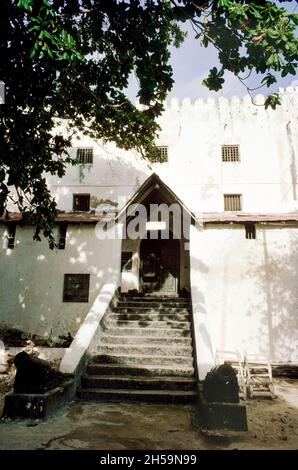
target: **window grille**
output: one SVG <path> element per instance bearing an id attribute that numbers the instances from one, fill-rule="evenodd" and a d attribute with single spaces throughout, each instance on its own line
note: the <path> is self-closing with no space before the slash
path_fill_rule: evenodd
<path id="1" fill-rule="evenodd" d="M 80 164 L 92 164 L 93 162 L 93 149 L 92 147 L 90 148 L 78 148 L 76 158 L 77 156 L 77 162 Z"/>
<path id="2" fill-rule="evenodd" d="M 239 194 L 225 194 L 224 197 L 224 210 L 227 211 L 241 211 L 242 209 L 242 196 Z"/>
<path id="3" fill-rule="evenodd" d="M 83 302 L 88 303 L 89 299 L 90 274 L 65 274 L 64 277 L 63 302 Z"/>
<path id="4" fill-rule="evenodd" d="M 14 249 L 15 245 L 16 226 L 16 224 L 13 223 L 8 225 L 7 230 L 8 233 L 7 238 L 8 239 L 7 248 Z"/>
<path id="5" fill-rule="evenodd" d="M 63 224 L 65 223 L 61 224 L 60 224 L 58 228 L 58 239 L 59 237 L 58 244 L 58 249 L 65 249 L 66 242 L 67 228 L 67 224 Z"/>
<path id="6" fill-rule="evenodd" d="M 222 161 L 225 162 L 239 162 L 240 160 L 240 158 L 239 145 L 223 145 L 221 146 L 222 154 Z"/>
<path id="7" fill-rule="evenodd" d="M 256 228 L 255 224 L 251 223 L 253 224 L 245 224 L 245 227 L 246 239 L 256 239 Z"/>
<path id="8" fill-rule="evenodd" d="M 73 197 L 73 211 L 78 212 L 86 212 L 90 210 L 90 194 L 74 194 Z"/>
<path id="9" fill-rule="evenodd" d="M 164 163 L 168 161 L 168 146 L 155 146 L 155 151 L 152 155 L 150 159 L 152 162 L 157 163 Z"/>

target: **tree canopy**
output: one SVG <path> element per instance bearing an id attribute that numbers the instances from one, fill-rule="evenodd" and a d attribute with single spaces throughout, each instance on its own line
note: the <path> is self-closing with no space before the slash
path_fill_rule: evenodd
<path id="1" fill-rule="evenodd" d="M 74 163 L 68 153 L 72 137 L 78 131 L 108 141 L 114 141 L 120 148 L 137 150 L 144 156 L 152 155 L 154 139 L 159 128 L 156 119 L 162 112 L 165 99 L 173 84 L 172 71 L 170 64 L 170 46 L 180 47 L 185 35 L 179 26 L 187 20 L 191 24 L 196 38 L 205 47 L 212 46 L 217 49 L 220 67 L 213 67 L 204 81 L 209 90 L 220 90 L 224 82 L 226 70 L 232 72 L 244 83 L 253 69 L 260 75 L 260 84 L 269 86 L 275 83 L 278 75 L 283 77 L 296 73 L 298 52 L 295 30 L 298 23 L 298 15 L 287 11 L 272 1 L 218 0 L 209 1 L 196 0 L 2 0 L 0 22 L 0 79 L 6 84 L 5 103 L 0 106 L 0 216 L 10 198 L 14 198 L 25 221 L 35 224 L 35 240 L 42 234 L 47 237 L 51 248 L 56 246 L 52 231 L 56 214 L 56 204 L 47 187 L 45 173 L 63 176 L 67 164 Z M 143 109 L 136 108 L 125 93 L 132 71 L 137 76 L 139 87 L 138 96 Z M 68 130 L 67 136 L 54 131 L 56 118 L 66 119 Z M 278 94 L 268 95 L 265 105 L 275 107 L 279 104 Z M 194 57 L 195 62 L 201 57 Z"/>

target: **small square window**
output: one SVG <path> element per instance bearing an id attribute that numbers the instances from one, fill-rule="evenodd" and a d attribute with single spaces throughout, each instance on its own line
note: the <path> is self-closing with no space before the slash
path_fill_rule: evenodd
<path id="1" fill-rule="evenodd" d="M 73 197 L 73 211 L 78 212 L 86 212 L 90 210 L 90 194 L 74 194 Z"/>
<path id="2" fill-rule="evenodd" d="M 88 303 L 89 301 L 90 274 L 65 274 L 64 277 L 63 302 L 81 302 Z"/>
<path id="3" fill-rule="evenodd" d="M 239 162 L 240 160 L 240 156 L 239 145 L 222 145 L 221 147 L 222 157 L 222 161 L 225 162 Z"/>
<path id="4" fill-rule="evenodd" d="M 164 163 L 168 161 L 168 146 L 155 146 L 155 150 L 153 154 L 151 155 L 150 160 L 154 163 Z"/>
<path id="5" fill-rule="evenodd" d="M 76 158 L 78 163 L 81 164 L 92 164 L 93 162 L 93 149 L 92 147 L 90 148 L 78 148 Z"/>
<path id="6" fill-rule="evenodd" d="M 224 210 L 227 211 L 241 211 L 242 209 L 242 198 L 241 194 L 225 194 L 224 197 Z"/>
<path id="7" fill-rule="evenodd" d="M 256 228 L 255 224 L 251 223 L 252 224 L 245 224 L 245 227 L 246 239 L 256 239 Z"/>
<path id="8" fill-rule="evenodd" d="M 133 253 L 131 252 L 122 252 L 121 255 L 121 271 L 131 271 L 132 269 L 132 261 Z"/>

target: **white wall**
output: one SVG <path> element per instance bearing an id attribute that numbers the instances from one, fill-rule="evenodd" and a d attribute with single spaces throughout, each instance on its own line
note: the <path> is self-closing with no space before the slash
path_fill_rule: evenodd
<path id="1" fill-rule="evenodd" d="M 32 227 L 16 228 L 16 245 L 14 249 L 5 249 L 5 233 L 4 226 L 0 225 L 1 246 L 0 253 L 0 325 L 5 324 L 54 339 L 60 335 L 69 332 L 74 335 L 80 326 L 102 287 L 110 279 L 120 270 L 120 243 L 116 240 L 98 240 L 95 235 L 95 224 L 68 225 L 67 240 L 65 250 L 50 250 L 46 241 L 40 242 L 33 241 L 33 231 Z M 63 282 L 65 273 L 90 274 L 89 303 L 63 302 Z M 119 252 L 119 257 L 115 256 L 115 252 Z"/>
<path id="2" fill-rule="evenodd" d="M 290 361 L 294 354 L 298 335 L 298 227 L 293 227 L 262 225 L 257 225 L 257 240 L 246 240 L 244 226 L 234 225 L 210 225 L 203 230 L 197 230 L 196 245 L 191 243 L 191 266 L 197 266 L 196 280 L 192 282 L 192 294 L 195 300 L 199 299 L 200 308 L 195 307 L 194 316 L 201 311 L 208 320 L 208 330 L 212 343 L 212 349 L 237 350 L 271 356 L 271 361 Z"/>
<path id="3" fill-rule="evenodd" d="M 270 354 L 273 361 L 289 361 L 293 355 L 298 333 L 298 228 L 283 226 L 257 225 L 257 240 L 246 240 L 244 227 L 237 225 L 208 225 L 204 230 L 196 231 L 195 239 L 191 238 L 192 293 L 194 300 L 194 315 L 197 315 L 197 305 L 208 318 L 209 331 L 213 349 L 239 349 L 254 353 Z M 3 249 L 5 239 L 4 226 L 0 226 L 2 241 L 0 253 L 1 276 L 0 281 L 0 323 L 20 328 L 26 331 L 54 338 L 69 332 L 74 335 L 85 318 L 102 286 L 120 270 L 120 243 L 116 240 L 98 240 L 94 233 L 94 225 L 69 225 L 66 250 L 49 250 L 46 242 L 39 243 L 32 241 L 33 229 L 17 227 L 15 250 Z M 89 303 L 66 303 L 62 301 L 64 273 L 91 273 Z M 111 254 L 119 250 L 119 258 L 111 260 Z M 202 345 L 198 343 L 199 353 Z"/>
<path id="4" fill-rule="evenodd" d="M 174 99 L 167 105 L 159 121 L 162 128 L 156 144 L 168 146 L 169 163 L 148 165 L 134 150 L 129 152 L 119 149 L 113 144 L 107 144 L 82 136 L 73 141 L 73 147 L 69 152 L 75 157 L 77 147 L 94 147 L 94 165 L 72 166 L 68 169 L 64 178 L 60 179 L 49 176 L 48 180 L 61 210 L 72 211 L 73 193 L 91 192 L 91 209 L 95 209 L 102 202 L 108 200 L 116 203 L 121 199 L 119 205 L 123 206 L 126 198 L 130 198 L 152 171 L 156 171 L 190 209 L 196 212 L 215 212 L 223 210 L 223 193 L 239 193 L 243 195 L 243 212 L 272 212 L 298 210 L 298 131 L 297 124 L 298 88 L 288 88 L 280 94 L 282 105 L 273 110 L 252 104 L 250 97 L 226 99 L 222 97 L 217 100 L 210 98 L 204 100 L 200 98 L 192 103 L 187 98 L 180 102 Z M 221 161 L 221 144 L 240 144 L 241 163 L 230 163 Z M 261 94 L 254 99 L 259 105 L 265 101 Z"/>
<path id="5" fill-rule="evenodd" d="M 60 179 L 52 176 L 47 177 L 48 183 L 57 201 L 59 209 L 67 211 L 72 211 L 73 207 L 73 193 L 91 193 L 90 209 L 94 210 L 103 203 L 107 201 L 111 201 L 117 204 L 120 198 L 119 206 L 124 206 L 129 198 L 137 191 L 140 186 L 151 173 L 147 163 L 139 157 L 135 151 L 128 152 L 117 148 L 113 143 L 104 145 L 100 142 L 92 139 L 86 136 L 82 136 L 73 141 L 73 148 L 70 149 L 70 154 L 75 160 L 76 156 L 76 149 L 79 147 L 93 147 L 93 164 L 69 166 L 64 177 Z"/>
<path id="6" fill-rule="evenodd" d="M 298 89 L 289 88 L 281 96 L 282 106 L 265 111 L 264 107 L 253 105 L 248 95 L 241 100 L 235 97 L 230 100 L 222 97 L 217 100 L 210 98 L 206 100 L 199 99 L 192 103 L 187 98 L 180 102 L 174 98 L 160 119 L 161 129 L 158 145 L 169 145 L 169 164 L 155 164 L 155 169 L 190 209 L 196 212 L 219 212 L 223 210 L 223 193 L 239 193 L 243 195 L 243 212 L 273 212 L 293 210 L 298 208 L 297 192 L 298 188 L 298 129 L 297 125 Z M 222 144 L 240 144 L 241 163 L 221 162 L 221 148 Z M 265 102 L 260 94 L 255 100 L 259 103 Z"/>
<path id="7" fill-rule="evenodd" d="M 221 97 L 218 101 L 198 99 L 194 104 L 186 99 L 181 103 L 173 100 L 160 119 L 162 129 L 157 144 L 169 146 L 169 163 L 157 164 L 152 167 L 192 211 L 223 211 L 223 196 L 225 192 L 242 193 L 244 212 L 287 212 L 298 208 L 298 156 L 298 131 L 297 124 L 298 88 L 282 93 L 282 106 L 275 111 L 252 105 L 248 98 L 227 100 Z M 244 227 L 230 226 L 210 226 L 196 235 L 198 245 L 191 255 L 199 276 L 192 279 L 192 286 L 198 290 L 197 303 L 203 301 L 210 321 L 211 335 L 214 346 L 225 349 L 238 348 L 264 353 L 271 351 L 272 360 L 289 360 L 297 334 L 297 228 L 258 226 L 258 240 L 245 240 Z M 5 227 L 0 225 L 0 322 L 53 338 L 68 332 L 75 334 L 103 285 L 120 267 L 109 257 L 113 250 L 119 250 L 119 244 L 112 240 L 99 241 L 94 235 L 94 225 L 70 225 L 66 249 L 52 252 L 48 249 L 47 242 L 37 243 L 32 240 L 33 229 L 17 227 L 15 250 L 5 250 Z M 83 169 L 77 166 L 68 169 L 63 179 L 48 177 L 49 183 L 61 210 L 72 211 L 72 193 L 91 193 L 91 208 L 95 209 L 103 201 L 117 202 L 121 196 L 124 205 L 153 170 L 133 152 L 125 152 L 116 148 L 113 144 L 105 145 L 84 136 L 73 142 L 73 156 L 77 147 L 94 146 L 94 164 Z M 64 273 L 91 273 L 91 279 L 89 303 L 66 303 L 62 301 Z M 221 158 L 221 144 L 240 144 L 241 163 L 222 163 Z M 137 286 L 137 277 L 124 280 L 128 286 Z M 137 272 L 138 262 L 136 257 L 135 266 Z"/>

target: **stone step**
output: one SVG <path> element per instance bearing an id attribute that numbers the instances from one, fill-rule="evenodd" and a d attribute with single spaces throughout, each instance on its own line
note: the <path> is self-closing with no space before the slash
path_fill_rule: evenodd
<path id="1" fill-rule="evenodd" d="M 116 312 L 109 313 L 106 319 L 123 320 L 137 320 L 164 321 L 168 320 L 173 321 L 186 321 L 190 322 L 190 314 L 186 312 L 165 313 L 161 312 L 151 311 L 145 313 L 136 311 L 137 312 L 114 311 Z"/>
<path id="2" fill-rule="evenodd" d="M 163 320 L 165 321 L 159 320 L 147 320 L 143 319 L 137 320 L 121 320 L 123 319 L 115 320 L 108 316 L 104 321 L 104 326 L 111 328 L 134 328 L 138 327 L 140 329 L 145 328 L 143 329 L 149 328 L 148 329 L 152 328 L 161 329 L 179 329 L 190 330 L 190 323 L 187 321 L 177 321 L 169 319 Z"/>
<path id="3" fill-rule="evenodd" d="M 170 345 L 164 344 L 158 345 L 154 345 L 146 344 L 148 345 L 138 344 L 125 344 L 117 345 L 110 343 L 111 344 L 99 345 L 96 351 L 100 354 L 111 354 L 116 355 L 120 354 L 153 356 L 155 355 L 159 356 L 163 355 L 168 356 L 187 356 L 192 357 L 192 353 L 193 351 L 191 346 L 181 346 L 180 344 Z"/>
<path id="4" fill-rule="evenodd" d="M 196 401 L 197 396 L 196 392 L 192 391 L 154 390 L 147 391 L 143 390 L 108 389 L 100 388 L 91 388 L 89 389 L 80 389 L 78 392 L 78 397 L 84 400 L 99 401 L 103 400 L 116 401 L 132 401 L 178 403 L 188 403 Z"/>
<path id="5" fill-rule="evenodd" d="M 129 301 L 118 301 L 117 303 L 117 307 L 124 307 L 129 308 L 127 307 L 136 308 L 162 308 L 166 309 L 171 308 L 171 309 L 176 308 L 184 308 L 189 309 L 190 307 L 190 303 L 188 302 L 148 302 L 138 301 L 140 302 L 134 301 L 135 302 Z"/>
<path id="6" fill-rule="evenodd" d="M 131 302 L 148 302 L 167 303 L 171 302 L 180 303 L 190 303 L 190 298 L 174 296 L 141 296 L 137 297 L 121 295 L 123 296 L 119 297 L 118 301 Z"/>
<path id="7" fill-rule="evenodd" d="M 112 363 L 108 364 L 90 363 L 87 367 L 87 374 L 94 375 L 106 375 L 125 376 L 129 375 L 138 376 L 145 376 L 180 377 L 194 377 L 194 370 L 193 366 L 182 366 L 168 365 L 158 366 L 150 364 L 146 364 L 145 362 L 139 365 L 133 364 L 120 365 Z"/>
<path id="8" fill-rule="evenodd" d="M 193 367 L 193 359 L 191 355 L 185 356 L 177 356 L 153 355 L 155 356 L 141 354 L 137 355 L 121 354 L 116 355 L 112 354 L 101 354 L 93 356 L 92 361 L 94 363 L 106 364 L 109 363 L 115 364 L 120 366 L 124 366 L 134 364 L 141 366 L 145 363 L 152 365 L 156 365 L 162 367 L 165 365 L 181 366 L 186 366 Z"/>
<path id="9" fill-rule="evenodd" d="M 82 388 L 88 388 L 133 389 L 152 390 L 156 389 L 167 390 L 196 390 L 196 383 L 194 378 L 189 377 L 170 377 L 126 376 L 119 376 L 103 375 L 99 376 L 95 375 L 84 375 L 82 378 Z"/>
<path id="10" fill-rule="evenodd" d="M 190 312 L 189 309 L 183 307 L 181 308 L 170 308 L 172 307 L 167 308 L 163 307 L 164 308 L 148 307 L 138 307 L 136 306 L 132 307 L 122 306 L 118 306 L 114 308 L 113 312 L 116 313 L 132 313 L 147 314 L 154 313 L 162 315 L 168 315 L 185 314 L 189 316 L 190 316 Z"/>
<path id="11" fill-rule="evenodd" d="M 163 345 L 172 346 L 177 345 L 177 347 L 189 346 L 191 347 L 192 343 L 190 337 L 169 337 L 156 336 L 158 337 L 150 336 L 133 336 L 113 335 L 105 334 L 100 337 L 100 344 L 105 344 L 122 345 L 149 345 L 147 346 Z"/>
<path id="12" fill-rule="evenodd" d="M 187 403 L 195 401 L 197 397 L 191 335 L 191 326 L 190 303 L 189 299 L 181 299 L 177 297 L 126 297 L 122 296 L 113 312 L 109 313 L 103 321 L 104 332 L 100 338 L 100 342 L 97 348 L 97 353 L 87 367 L 86 373 L 82 378 L 82 388 L 78 391 L 78 395 L 81 399 L 92 400 L 163 402 L 169 403 L 176 402 Z"/>
<path id="13" fill-rule="evenodd" d="M 150 337 L 163 337 L 165 341 L 167 337 L 175 338 L 177 337 L 190 338 L 190 328 L 155 328 L 151 327 L 142 328 L 134 326 L 127 326 L 111 325 L 105 329 L 106 333 L 113 336 L 120 336 L 125 337 L 129 336 Z"/>

